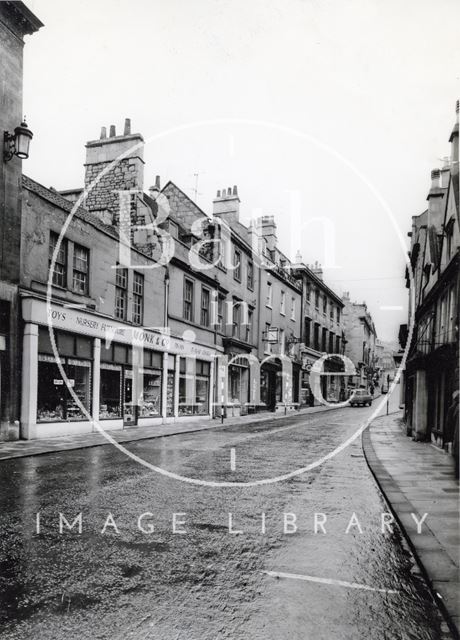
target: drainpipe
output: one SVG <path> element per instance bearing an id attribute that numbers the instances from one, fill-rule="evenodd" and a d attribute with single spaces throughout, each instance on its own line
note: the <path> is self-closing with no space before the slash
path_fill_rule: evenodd
<path id="1" fill-rule="evenodd" d="M 168 326 L 169 319 L 169 286 L 170 282 L 169 271 L 167 267 L 165 268 L 164 285 L 164 319 L 163 324 L 166 329 L 169 325 Z"/>

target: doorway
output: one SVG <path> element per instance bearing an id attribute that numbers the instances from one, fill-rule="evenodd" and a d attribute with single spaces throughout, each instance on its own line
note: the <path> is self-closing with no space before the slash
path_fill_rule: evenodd
<path id="1" fill-rule="evenodd" d="M 125 370 L 124 375 L 123 398 L 123 426 L 137 426 L 137 406 L 133 405 L 133 379 L 132 370 Z"/>

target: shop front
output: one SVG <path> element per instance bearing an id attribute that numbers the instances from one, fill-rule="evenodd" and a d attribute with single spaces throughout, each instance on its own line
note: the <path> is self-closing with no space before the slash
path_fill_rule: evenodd
<path id="1" fill-rule="evenodd" d="M 300 393 L 299 402 L 300 406 L 315 406 L 315 399 L 310 381 L 310 373 L 315 361 L 317 358 L 306 353 L 302 353 L 302 360 L 300 378 Z"/>
<path id="2" fill-rule="evenodd" d="M 260 399 L 265 408 L 271 411 L 281 412 L 292 411 L 298 408 L 298 402 L 293 400 L 294 392 L 293 387 L 294 381 L 293 364 L 291 359 L 283 355 L 274 355 L 267 357 L 262 361 L 260 371 Z M 298 372 L 296 372 L 296 384 L 298 384 Z"/>
<path id="3" fill-rule="evenodd" d="M 151 426 L 184 418 L 191 419 L 211 417 L 211 411 L 215 350 L 167 335 L 122 324 L 95 314 L 54 304 L 48 307 L 46 301 L 29 296 L 22 299 L 22 308 L 24 324 L 23 343 L 21 421 L 21 438 L 29 439 L 95 431 L 98 423 L 103 429 L 111 430 L 139 426 Z M 53 346 L 48 324 L 52 325 Z"/>

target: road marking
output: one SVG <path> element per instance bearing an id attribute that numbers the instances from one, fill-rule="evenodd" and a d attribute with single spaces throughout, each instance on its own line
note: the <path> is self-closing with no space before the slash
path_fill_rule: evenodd
<path id="1" fill-rule="evenodd" d="M 230 451 L 230 463 L 231 471 L 235 471 L 236 469 L 236 459 L 235 448 L 231 448 Z"/>
<path id="2" fill-rule="evenodd" d="M 334 579 L 323 578 L 305 575 L 271 571 L 263 571 L 261 572 L 271 577 L 293 579 L 318 583 L 332 585 L 342 586 L 350 588 L 392 594 L 400 593 L 396 590 L 384 589 L 371 587 L 366 585 Z"/>

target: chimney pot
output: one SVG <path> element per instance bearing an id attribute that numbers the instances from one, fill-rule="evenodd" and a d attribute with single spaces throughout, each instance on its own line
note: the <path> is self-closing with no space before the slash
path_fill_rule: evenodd
<path id="1" fill-rule="evenodd" d="M 431 172 L 431 177 L 432 183 L 431 187 L 432 189 L 439 188 L 440 184 L 440 170 L 438 169 L 433 169 Z"/>
<path id="2" fill-rule="evenodd" d="M 237 187 L 238 186 L 234 185 L 233 190 L 233 195 L 238 195 Z"/>
<path id="3" fill-rule="evenodd" d="M 102 126 L 101 129 L 100 139 L 106 139 L 107 137 L 107 130 L 105 126 Z"/>
<path id="4" fill-rule="evenodd" d="M 110 125 L 110 132 L 109 137 L 116 137 L 116 129 L 115 125 Z"/>
<path id="5" fill-rule="evenodd" d="M 160 176 L 158 175 L 156 175 L 155 180 L 155 186 L 159 191 L 161 187 L 160 186 Z"/>
<path id="6" fill-rule="evenodd" d="M 225 198 L 226 196 L 226 191 L 224 188 L 222 191 L 222 197 Z"/>
<path id="7" fill-rule="evenodd" d="M 232 192 L 231 187 L 228 187 L 227 194 L 228 192 L 228 196 L 231 196 Z"/>
<path id="8" fill-rule="evenodd" d="M 126 118 L 125 120 L 124 129 L 124 135 L 126 136 L 131 135 L 131 122 L 130 118 Z"/>
<path id="9" fill-rule="evenodd" d="M 215 197 L 220 198 L 221 196 L 221 191 L 219 190 L 217 190 L 217 196 Z"/>

